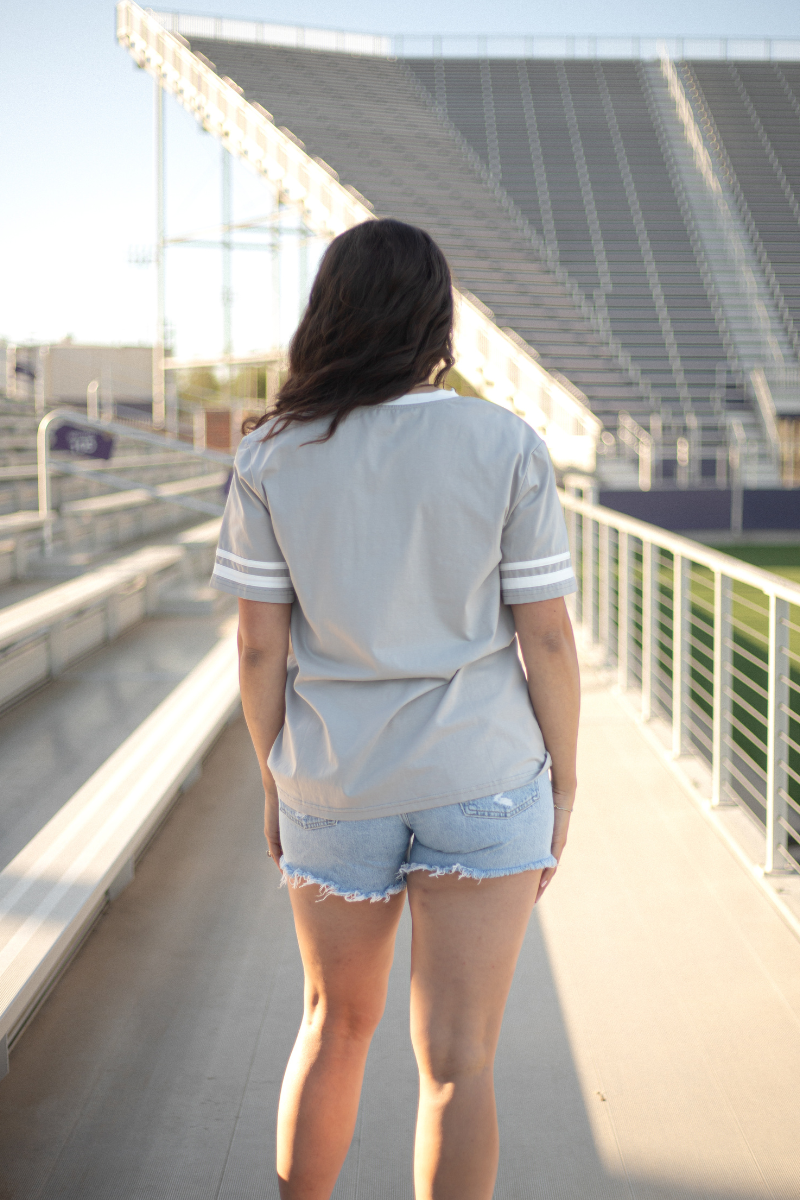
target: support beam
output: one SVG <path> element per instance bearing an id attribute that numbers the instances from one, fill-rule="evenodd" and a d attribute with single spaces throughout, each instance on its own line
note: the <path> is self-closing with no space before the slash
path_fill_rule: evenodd
<path id="1" fill-rule="evenodd" d="M 154 428 L 164 428 L 166 424 L 166 395 L 163 365 L 165 349 L 165 264 L 164 259 L 165 221 L 163 90 L 161 76 L 154 75 L 154 168 L 155 190 L 155 248 L 154 253 L 156 273 L 156 318 L 154 336 L 152 372 L 152 423 Z"/>
<path id="2" fill-rule="evenodd" d="M 223 354 L 228 360 L 226 378 L 227 398 L 230 403 L 232 386 L 233 370 L 230 361 L 233 353 L 232 342 L 232 238 L 231 234 L 232 212 L 232 188 L 231 155 L 223 143 L 221 150 L 222 212 L 222 301 L 223 323 Z"/>

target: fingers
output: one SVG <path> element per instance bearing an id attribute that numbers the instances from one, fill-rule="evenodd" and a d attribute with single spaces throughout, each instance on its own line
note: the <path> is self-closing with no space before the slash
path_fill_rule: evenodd
<path id="1" fill-rule="evenodd" d="M 554 824 L 551 853 L 559 863 L 566 844 L 570 818 L 570 812 L 560 808 L 554 808 Z M 540 900 L 550 882 L 553 878 L 557 869 L 557 865 L 546 869 L 542 873 L 537 893 L 536 902 Z"/>
<path id="2" fill-rule="evenodd" d="M 541 875 L 535 903 L 538 903 L 547 887 L 550 882 L 556 873 L 557 867 L 553 867 L 544 869 Z"/>
<path id="3" fill-rule="evenodd" d="M 265 791 L 265 806 L 264 829 L 269 856 L 278 867 L 282 856 L 282 849 L 280 837 L 278 794 L 271 789 Z"/>

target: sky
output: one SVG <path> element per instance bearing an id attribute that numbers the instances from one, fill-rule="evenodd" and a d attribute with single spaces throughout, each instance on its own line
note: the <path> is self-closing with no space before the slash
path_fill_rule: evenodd
<path id="1" fill-rule="evenodd" d="M 122 344 L 151 343 L 154 320 L 154 270 L 130 261 L 153 244 L 152 82 L 116 43 L 114 5 L 108 0 L 19 0 L 0 9 L 0 144 L 4 169 L 0 198 L 0 340 L 53 342 L 71 334 L 78 341 Z M 477 33 L 800 37 L 800 5 L 794 0 L 672 0 L 606 0 L 605 5 L 579 0 L 567 5 L 524 4 L 516 0 L 494 0 L 490 9 L 474 0 L 406 0 L 402 7 L 369 0 L 204 0 L 214 7 L 163 4 L 164 9 L 378 33 Z M 220 147 L 166 96 L 168 235 L 174 236 L 220 222 Z M 220 256 L 215 250 L 174 249 L 167 256 L 167 315 L 175 330 L 175 351 L 182 357 L 221 353 Z M 241 354 L 258 351 L 274 340 L 275 306 L 270 303 L 270 254 L 238 252 L 234 272 L 234 350 Z M 265 214 L 271 203 L 266 186 L 234 166 L 234 219 Z M 299 307 L 295 251 L 287 251 L 282 270 L 283 326 L 277 335 L 284 340 Z"/>

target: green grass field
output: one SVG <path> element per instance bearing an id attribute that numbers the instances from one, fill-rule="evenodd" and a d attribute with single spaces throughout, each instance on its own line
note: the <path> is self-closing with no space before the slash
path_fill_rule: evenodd
<path id="1" fill-rule="evenodd" d="M 720 551 L 740 560 L 782 576 L 794 582 L 800 583 L 800 534 L 797 545 L 771 545 L 749 544 L 713 547 Z"/>

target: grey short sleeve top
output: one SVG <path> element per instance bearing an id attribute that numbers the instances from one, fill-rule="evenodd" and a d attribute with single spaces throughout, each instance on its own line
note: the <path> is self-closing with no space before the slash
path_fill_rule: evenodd
<path id="1" fill-rule="evenodd" d="M 263 427 L 244 438 L 237 453 L 212 580 L 215 587 L 253 601 L 292 603 L 292 649 L 287 680 L 285 724 L 269 759 L 281 796 L 300 811 L 345 819 L 397 814 L 475 798 L 525 783 L 539 772 L 547 757 L 518 656 L 511 605 L 564 596 L 575 589 L 566 531 L 547 448 L 532 428 L 515 415 L 485 401 L 441 391 L 411 395 L 351 413 L 328 442 L 316 442 L 326 423 L 294 425 L 266 442 Z"/>

